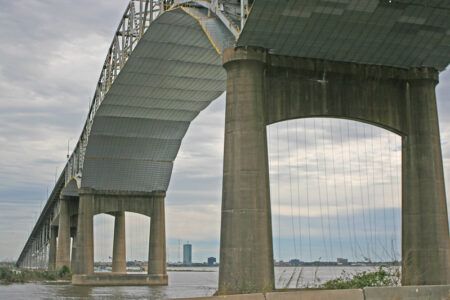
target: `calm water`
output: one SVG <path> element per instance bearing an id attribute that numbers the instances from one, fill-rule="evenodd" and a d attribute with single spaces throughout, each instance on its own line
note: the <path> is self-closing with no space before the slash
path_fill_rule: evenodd
<path id="1" fill-rule="evenodd" d="M 165 287 L 76 287 L 69 285 L 45 284 L 26 284 L 0 285 L 0 300 L 9 299 L 13 300 L 18 299 L 90 299 L 149 299 L 156 300 L 186 297 L 194 297 L 209 296 L 213 294 L 217 288 L 218 274 L 218 268 L 207 268 L 201 269 L 197 268 L 189 269 L 189 271 L 185 268 L 168 268 L 177 272 L 169 271 L 169 286 Z M 308 286 L 312 287 L 320 283 L 339 276 L 343 270 L 352 273 L 375 269 L 370 267 L 320 267 L 286 268 L 276 267 L 275 272 L 276 284 L 277 288 L 291 288 Z"/>

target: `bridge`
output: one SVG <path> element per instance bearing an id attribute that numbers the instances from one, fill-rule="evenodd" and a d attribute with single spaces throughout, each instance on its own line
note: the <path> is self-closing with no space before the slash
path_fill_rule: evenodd
<path id="1" fill-rule="evenodd" d="M 248 0 L 177 1 L 131 0 L 118 27 L 104 63 L 83 131 L 19 257 L 17 265 L 25 268 L 44 267 L 54 271 L 68 265 L 74 273 L 72 282 L 79 285 L 102 284 L 167 284 L 165 226 L 165 194 L 168 188 L 173 166 L 182 140 L 195 117 L 222 93 L 227 92 L 219 280 L 219 294 L 237 294 L 275 290 L 266 126 L 286 120 L 313 117 L 345 118 L 375 125 L 400 135 L 402 139 L 402 285 L 450 285 L 450 240 L 435 91 L 439 73 L 450 64 L 450 2 L 437 0 L 286 1 Z M 148 276 L 126 275 L 124 211 L 144 214 L 151 218 L 148 265 Z M 115 216 L 112 275 L 102 276 L 94 273 L 93 234 L 93 217 L 101 212 Z"/>

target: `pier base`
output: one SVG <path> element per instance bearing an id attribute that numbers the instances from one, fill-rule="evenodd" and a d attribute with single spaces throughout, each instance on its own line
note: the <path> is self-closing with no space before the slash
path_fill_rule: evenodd
<path id="1" fill-rule="evenodd" d="M 74 275 L 72 278 L 72 284 L 79 286 L 162 286 L 168 284 L 168 275 L 163 276 L 142 274 L 129 274 L 107 273 L 95 273 L 88 275 Z"/>

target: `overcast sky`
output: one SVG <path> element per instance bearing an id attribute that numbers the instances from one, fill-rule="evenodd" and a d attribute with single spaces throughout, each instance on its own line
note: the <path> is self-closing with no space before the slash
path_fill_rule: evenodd
<path id="1" fill-rule="evenodd" d="M 68 141 L 74 145 L 82 129 L 106 53 L 128 0 L 74 0 L 0 0 L 0 158 L 0 260 L 17 258 L 54 183 L 55 175 L 64 167 Z M 400 201 L 400 139 L 394 135 L 378 128 L 349 121 L 334 121 L 317 119 L 286 122 L 268 127 L 269 141 L 275 258 L 330 259 L 341 256 L 357 259 L 368 256 L 375 260 L 398 256 L 400 227 L 399 211 Z M 224 95 L 211 105 L 195 120 L 187 134 L 176 162 L 167 198 L 167 215 L 168 257 L 170 261 L 177 261 L 180 255 L 178 243 L 189 241 L 194 245 L 194 261 L 203 261 L 209 256 L 218 257 L 223 145 Z M 449 179 L 450 159 L 450 72 L 443 72 L 437 91 L 445 171 Z M 148 218 L 127 214 L 128 259 L 145 259 L 148 240 Z M 107 216 L 95 216 L 96 259 L 105 259 L 110 256 L 112 237 L 112 218 Z"/>

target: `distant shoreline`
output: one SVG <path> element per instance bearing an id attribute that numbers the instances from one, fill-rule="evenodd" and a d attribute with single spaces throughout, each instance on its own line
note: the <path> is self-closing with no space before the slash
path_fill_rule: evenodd
<path id="1" fill-rule="evenodd" d="M 203 269 L 204 270 L 199 269 L 201 270 L 185 269 L 169 269 L 168 267 L 167 271 L 170 272 L 216 272 L 216 270 L 205 270 Z M 199 267 L 194 267 L 197 268 L 201 268 Z"/>
<path id="2" fill-rule="evenodd" d="M 401 262 L 376 262 L 370 263 L 354 262 L 350 262 L 347 264 L 341 264 L 326 262 L 305 262 L 300 264 L 296 265 L 285 263 L 287 264 L 279 263 L 275 263 L 273 267 L 388 267 L 401 266 Z M 212 266 L 205 265 L 201 264 L 185 265 L 167 264 L 167 268 L 217 268 L 221 266 L 219 264 Z"/>

